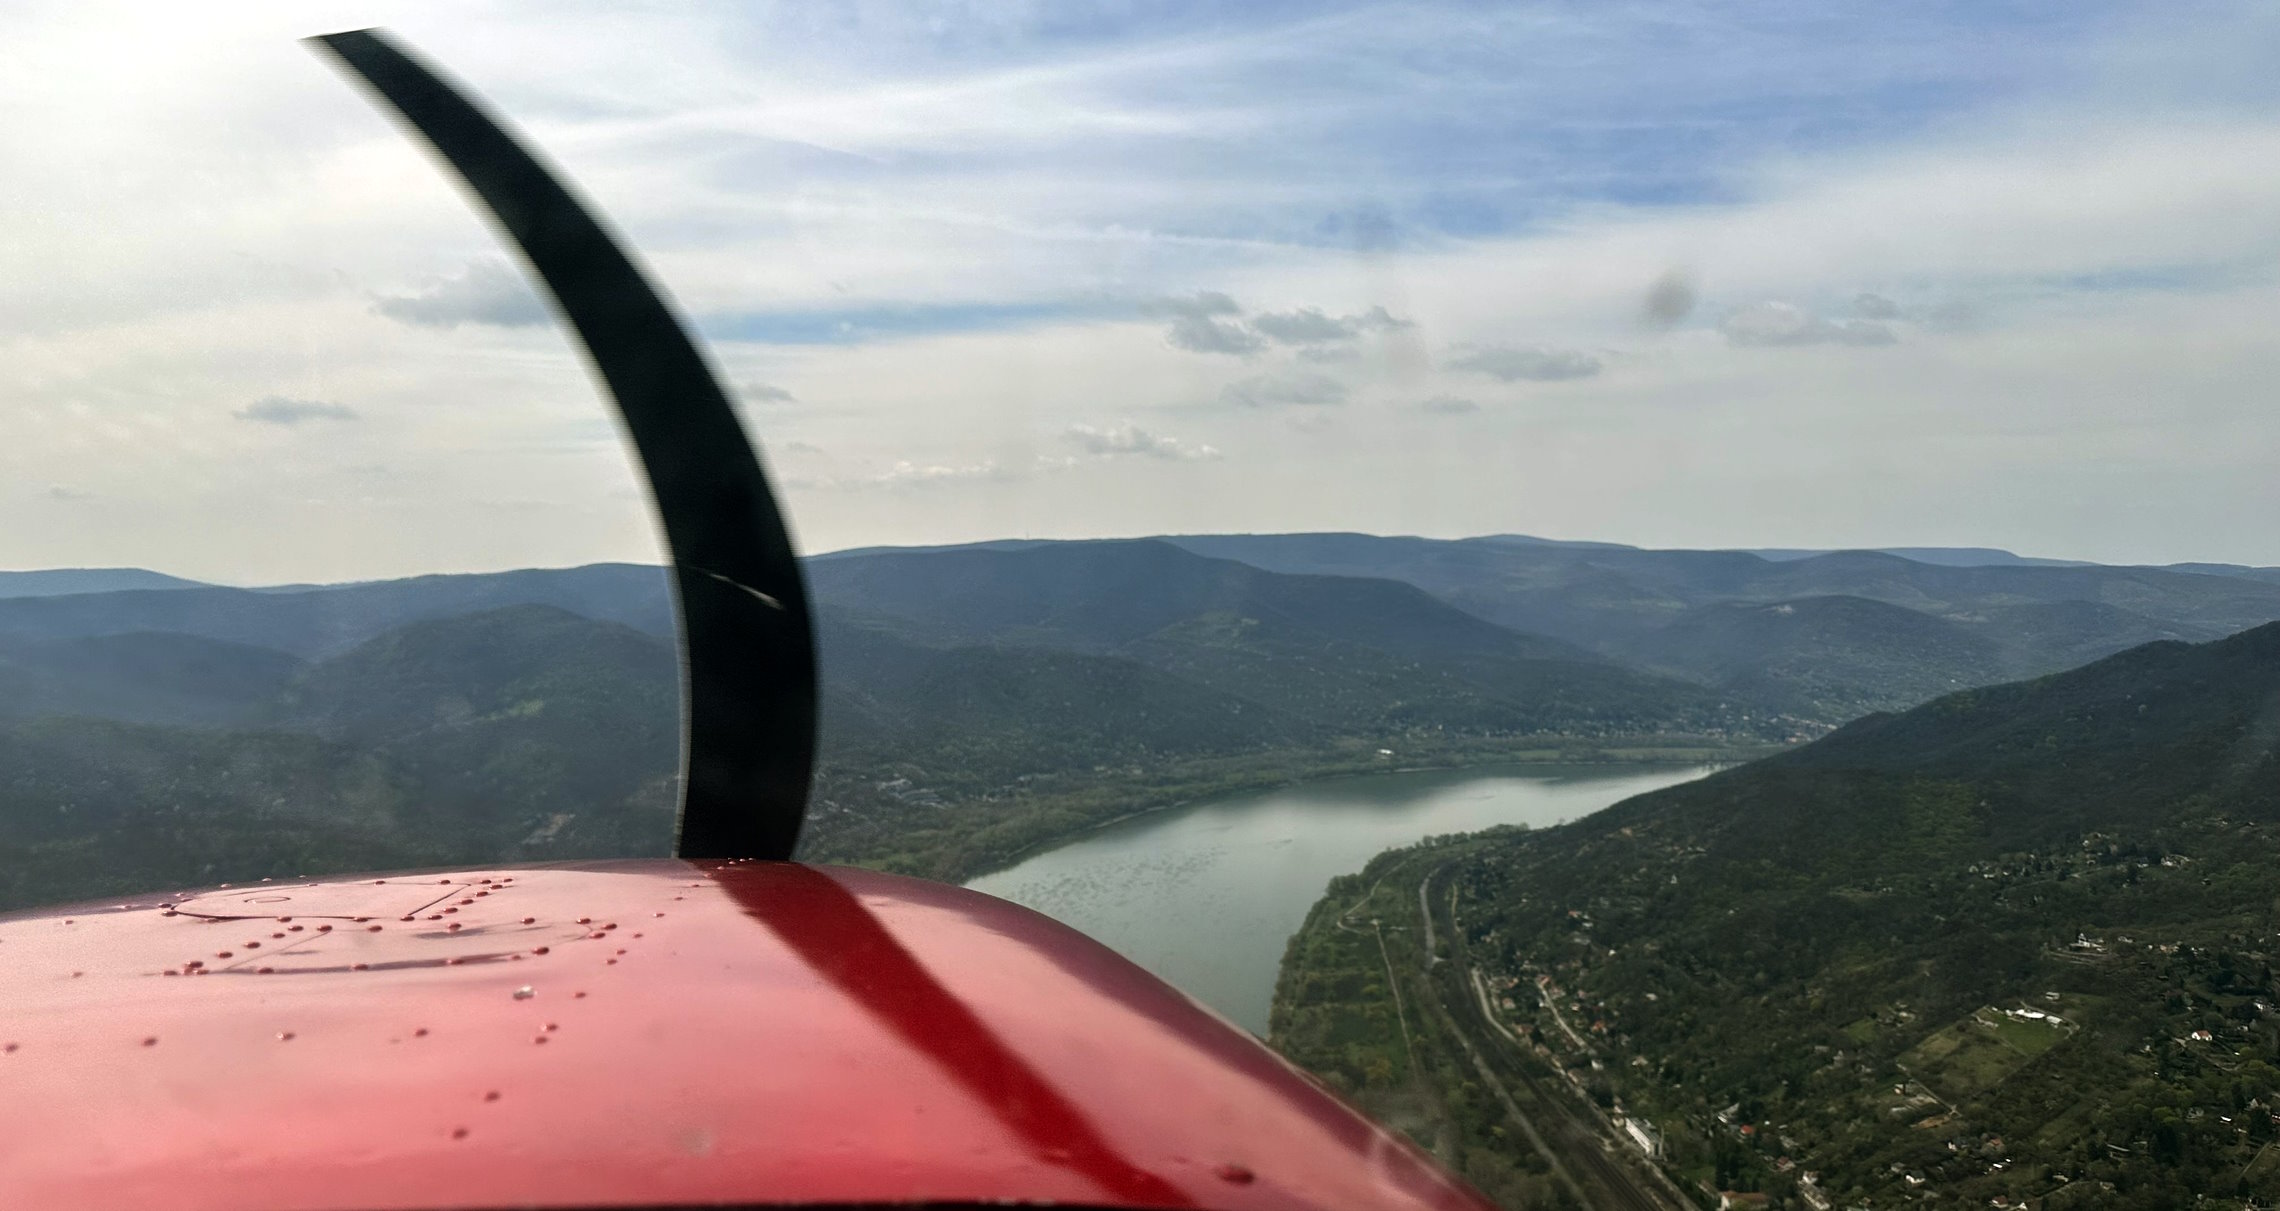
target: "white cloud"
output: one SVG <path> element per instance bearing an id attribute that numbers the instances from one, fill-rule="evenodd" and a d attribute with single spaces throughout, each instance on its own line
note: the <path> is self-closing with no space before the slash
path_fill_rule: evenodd
<path id="1" fill-rule="evenodd" d="M 1267 338 L 1283 345 L 1312 345 L 1348 341 L 1371 331 L 1392 331 L 1412 327 L 1412 322 L 1394 317 L 1380 304 L 1361 314 L 1333 318 L 1318 308 L 1302 308 L 1286 313 L 1261 313 L 1250 318 L 1249 326 Z"/>
<path id="2" fill-rule="evenodd" d="M 1421 401 L 1417 406 L 1419 410 L 1431 414 L 1448 416 L 1472 414 L 1480 411 L 1480 405 L 1473 399 L 1451 395 L 1437 395 Z"/>
<path id="3" fill-rule="evenodd" d="M 379 314 L 410 324 L 449 329 L 466 323 L 511 327 L 541 325 L 551 321 L 548 313 L 521 274 L 502 260 L 487 259 L 471 262 L 460 273 L 434 282 L 421 292 L 405 296 L 380 298 L 373 306 Z"/>
<path id="4" fill-rule="evenodd" d="M 858 345 L 721 342 L 720 363 L 836 407 L 750 408 L 778 439 L 828 447 L 833 492 L 792 485 L 792 512 L 808 545 L 1194 529 L 1554 530 L 1578 537 L 1832 546 L 1953 539 L 2055 553 L 2279 560 L 2269 385 L 2279 378 L 2280 118 L 2259 54 L 2280 14 L 2248 5 L 2070 24 L 2065 38 L 1984 39 L 1921 6 L 1870 6 L 1801 28 L 1792 9 L 1743 25 L 1704 9 L 1674 42 L 1631 37 L 1645 18 L 1622 6 L 1502 13 L 1424 5 L 1170 27 L 1145 14 L 1112 34 L 1035 37 L 1036 9 L 913 13 L 877 5 L 822 22 L 764 7 L 424 7 L 385 0 L 389 22 L 512 115 L 602 209 L 701 327 L 722 317 L 967 307 L 1025 318 L 956 334 L 887 332 Z M 305 5 L 139 10 L 90 3 L 1 11 L 0 144 L 18 188 L 0 203 L 0 389 L 11 406 L 0 471 L 35 517 L 0 525 L 0 564 L 155 563 L 213 580 L 298 579 L 655 556 L 652 525 L 582 366 L 444 173 L 292 40 L 323 25 Z M 1779 340 L 1841 321 L 1883 324 L 1904 343 L 1865 357 L 1739 347 L 1718 329 L 1730 306 L 1782 300 L 1804 317 L 1742 331 Z M 1619 363 L 1504 407 L 1496 374 L 1427 355 L 1519 344 Z M 300 442 L 262 424 L 217 425 L 217 405 L 277 392 L 354 403 L 367 419 Z M 1108 416 L 1246 453 L 1220 462 L 1089 454 L 1064 434 Z M 1424 424 L 1417 401 L 1446 396 L 1488 405 L 1458 423 Z M 1416 327 L 1332 336 L 1379 303 Z M 1219 291 L 1136 316 L 1130 304 L 1202 284 Z M 1790 118 L 1835 115 L 1834 137 L 1795 142 Z M 2203 80 L 2219 58 L 2251 85 L 2224 94 Z M 98 496 L 102 507 L 47 505 L 44 484 Z M 2132 57 L 2150 31 L 2167 45 L 2159 72 Z M 554 511 L 477 512 L 496 500 L 554 501 Z M 1901 308 L 1884 318 L 1853 302 L 1865 287 Z M 1384 408 L 1295 406 L 1351 398 Z"/>
<path id="5" fill-rule="evenodd" d="M 1903 312 L 1899 304 L 1888 298 L 1871 292 L 1863 292 L 1855 296 L 1852 306 L 1856 314 L 1869 320 L 1889 320 L 1899 318 Z"/>
<path id="6" fill-rule="evenodd" d="M 1190 296 L 1163 298 L 1151 305 L 1151 310 L 1172 316 L 1172 323 L 1166 337 L 1173 346 L 1192 352 L 1227 354 L 1241 356 L 1257 352 L 1265 347 L 1265 340 L 1232 318 L 1241 315 L 1241 309 L 1229 295 L 1205 290 Z"/>
<path id="7" fill-rule="evenodd" d="M 1392 316 L 1383 305 L 1373 305 L 1361 313 L 1333 317 L 1320 307 L 1303 307 L 1284 312 L 1267 312 L 1245 317 L 1241 306 L 1229 294 L 1210 291 L 1155 301 L 1147 310 L 1174 317 L 1167 339 L 1176 347 L 1193 352 L 1249 356 L 1274 345 L 1299 347 L 1300 355 L 1316 360 L 1336 360 L 1337 347 L 1372 332 L 1393 332 L 1415 326 L 1409 321 Z"/>
<path id="8" fill-rule="evenodd" d="M 743 398 L 749 401 L 759 403 L 787 403 L 796 402 L 796 397 L 788 389 L 762 382 L 749 382 L 742 385 L 739 390 Z"/>
<path id="9" fill-rule="evenodd" d="M 880 471 L 847 476 L 812 476 L 786 477 L 786 487 L 814 490 L 857 491 L 869 489 L 902 489 L 952 485 L 977 481 L 1002 481 L 1020 478 L 1025 472 L 990 460 L 968 463 L 942 463 L 898 459 Z"/>
<path id="10" fill-rule="evenodd" d="M 1588 378 L 1598 375 L 1604 367 L 1601 358 L 1580 350 L 1533 347 L 1500 347 L 1492 346 L 1461 351 L 1449 360 L 1450 368 L 1483 374 L 1508 382 L 1518 381 L 1555 382 Z"/>
<path id="11" fill-rule="evenodd" d="M 1210 445 L 1188 443 L 1175 438 L 1151 433 L 1127 422 L 1121 425 L 1105 428 L 1074 424 L 1064 434 L 1064 440 L 1088 454 L 1103 457 L 1134 455 L 1173 461 L 1218 459 L 1222 453 Z"/>
<path id="12" fill-rule="evenodd" d="M 1734 309 L 1720 321 L 1720 329 L 1732 344 L 1743 346 L 1790 346 L 1828 344 L 1866 346 L 1892 345 L 1898 339 L 1888 325 L 1871 320 L 1829 320 L 1788 302 L 1766 301 Z"/>
<path id="13" fill-rule="evenodd" d="M 1345 383 L 1325 375 L 1308 372 L 1292 372 L 1283 374 L 1258 376 L 1231 383 L 1222 390 L 1221 398 L 1224 402 L 1246 408 L 1271 408 L 1285 406 L 1313 407 L 1343 404 L 1352 393 Z"/>
<path id="14" fill-rule="evenodd" d="M 915 483 L 957 483 L 963 479 L 1004 479 L 1014 473 L 994 463 L 897 463 L 868 479 L 867 483 L 888 488 L 899 488 Z"/>
<path id="15" fill-rule="evenodd" d="M 1351 339 L 1356 331 L 1347 321 L 1331 318 L 1318 308 L 1303 308 L 1287 313 L 1262 313 L 1250 319 L 1251 326 L 1267 338 L 1286 345 L 1309 344 Z"/>
<path id="16" fill-rule="evenodd" d="M 1265 342 L 1256 334 L 1237 324 L 1198 316 L 1180 316 L 1174 320 L 1167 338 L 1174 346 L 1191 352 L 1245 355 L 1257 352 L 1265 347 Z"/>
<path id="17" fill-rule="evenodd" d="M 233 415 L 241 420 L 292 427 L 308 421 L 347 421 L 359 419 L 359 414 L 355 410 L 339 403 L 268 396 L 235 411 Z"/>
<path id="18" fill-rule="evenodd" d="M 1191 295 L 1167 297 L 1156 301 L 1152 306 L 1155 310 L 1181 317 L 1206 318 L 1238 316 L 1243 310 L 1230 295 L 1215 291 L 1200 291 Z"/>

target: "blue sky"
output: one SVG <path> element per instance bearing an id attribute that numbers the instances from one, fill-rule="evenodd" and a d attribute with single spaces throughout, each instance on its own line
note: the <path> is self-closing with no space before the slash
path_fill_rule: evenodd
<path id="1" fill-rule="evenodd" d="M 15 68 L 1 84 L 0 301 L 0 567 L 122 562 L 247 583 L 654 556 L 640 489 L 572 351 L 485 228 L 432 165 L 294 38 L 327 29 L 386 24 L 494 100 L 613 216 L 715 348 L 812 548 L 1035 535 L 1314 529 L 1545 535 L 1693 546 L 1990 545 L 2086 559 L 2280 561 L 2280 428 L 2265 387 L 2280 370 L 2280 162 L 2280 10 L 2257 4 L 1854 3 L 453 5 L 333 1 L 191 13 L 136 6 L 24 5 L 0 16 Z"/>

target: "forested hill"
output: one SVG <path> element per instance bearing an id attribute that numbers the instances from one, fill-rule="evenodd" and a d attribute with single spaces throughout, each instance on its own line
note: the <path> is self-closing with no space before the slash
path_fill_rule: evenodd
<path id="1" fill-rule="evenodd" d="M 1164 542 L 1044 543 L 1019 550 L 966 549 L 822 559 L 809 574 L 817 602 L 929 646 L 989 645 L 1111 655 L 1246 701 L 1305 725 L 1380 732 L 1424 728 L 1472 734 L 1562 730 L 1574 734 L 1746 732 L 1754 738 L 1785 738 L 1788 730 L 1766 711 L 1676 678 L 1627 668 L 1564 643 L 1499 627 L 1399 581 L 1365 577 L 1283 574 L 1196 555 Z"/>
<path id="2" fill-rule="evenodd" d="M 2206 644 L 2154 643 L 2059 676 L 1950 695 L 1902 714 L 1868 717 L 1800 749 L 1628 802 L 1559 829 L 1458 841 L 1427 855 L 1448 877 L 1471 956 L 1511 1002 L 1513 1025 L 1603 1102 L 1660 1125 L 1683 1180 L 1802 1199 L 1802 1175 L 1818 1174 L 1814 1196 L 1884 1205 L 1926 1189 L 1975 1204 L 2036 1198 L 2044 1206 L 2172 1206 L 2178 1190 L 2280 1197 L 2274 1114 L 2280 1111 L 2280 994 L 2272 968 L 2280 940 L 2280 624 Z"/>
<path id="3" fill-rule="evenodd" d="M 2024 559 L 2001 551 L 1925 549 L 1854 552 L 1653 551 L 1605 543 L 1558 543 L 1506 535 L 1457 540 L 1341 534 L 1193 536 L 1145 540 L 1029 541 L 832 553 L 806 561 L 820 604 L 885 623 L 898 635 L 933 646 L 986 644 L 1116 654 L 1169 667 L 1202 646 L 1212 657 L 1183 666 L 1248 678 L 1231 651 L 1285 655 L 1366 647 L 1398 662 L 1483 669 L 1500 661 L 1498 696 L 1515 689 L 1558 710 L 1643 703 L 1641 678 L 1692 683 L 1695 703 L 1716 699 L 1758 717 L 1785 716 L 1806 736 L 1871 711 L 1907 708 L 1951 690 L 2056 672 L 2154 640 L 2207 641 L 2280 617 L 2280 570 L 2201 564 L 2146 569 Z M 665 637 L 673 627 L 668 573 L 659 568 L 619 564 L 252 590 L 201 585 L 135 569 L 0 573 L 0 645 L 155 632 L 267 647 L 306 659 L 325 659 L 404 623 L 523 604 L 545 604 Z M 1305 691 L 1320 704 L 1343 697 L 1350 714 L 1361 704 L 1349 683 Z M 1210 619 L 1248 619 L 1244 633 L 1201 634 Z M 1508 678 L 1517 661 L 1557 678 Z"/>
<path id="4" fill-rule="evenodd" d="M 1166 539 L 1189 550 L 1281 572 L 1370 576 L 1404 581 L 1491 622 L 1568 641 L 1617 660 L 1698 680 L 1777 709 L 1840 723 L 1868 710 L 1908 707 L 1946 690 L 2052 673 L 2158 639 L 2207 640 L 2280 618 L 2280 569 L 2208 564 L 2132 567 L 2026 560 L 2005 552 L 1906 548 L 1893 551 L 1771 552 L 1642 549 L 1609 543 L 1565 543 L 1505 535 L 1455 540 L 1345 534 L 1183 536 Z"/>
<path id="5" fill-rule="evenodd" d="M 604 567 L 270 591 L 185 587 L 0 601 L 0 906 L 238 878 L 463 862 L 661 854 L 670 844 L 678 705 L 665 578 L 656 568 Z M 1152 543 L 1069 545 L 1007 557 L 901 555 L 818 565 L 823 740 L 803 854 L 954 878 L 1119 814 L 1232 789 L 1387 765 L 1677 748 L 1677 757 L 1783 741 L 1795 726 L 1679 679 L 1625 668 L 1567 645 L 1505 630 L 1396 581 L 1270 573 Z"/>
<path id="6" fill-rule="evenodd" d="M 81 594 L 129 590 L 157 590 L 204 587 L 198 582 L 137 568 L 72 568 L 26 571 L 0 571 L 0 599 Z"/>
<path id="7" fill-rule="evenodd" d="M 530 569 L 484 574 L 427 576 L 352 584 L 251 589 L 202 586 L 95 591 L 0 599 L 0 639 L 31 642 L 134 633 L 178 634 L 271 648 L 297 656 L 318 658 L 340 653 L 385 631 L 413 622 L 517 605 L 548 605 L 601 621 L 618 622 L 659 635 L 670 635 L 673 621 L 668 573 L 654 566 L 603 564 L 565 569 Z"/>
<path id="8" fill-rule="evenodd" d="M 1856 859 L 1853 850 L 1875 830 L 1892 830 L 1896 841 L 1910 840 L 1905 820 L 1869 809 L 1860 799 L 1872 787 L 1945 784 L 1973 789 L 1972 828 L 1949 838 L 1980 856 L 2077 837 L 2085 831 L 2158 829 L 2195 815 L 2229 814 L 2243 820 L 2280 820 L 2280 623 L 2201 645 L 2155 643 L 2064 673 L 2030 681 L 1954 693 L 1907 712 L 1866 716 L 1813 743 L 1686 786 L 1631 800 L 1576 826 L 1577 836 L 1626 828 L 1668 830 L 1739 855 L 1783 854 L 1815 864 Z M 1886 866 L 1906 860 L 1918 847 L 1905 844 L 1864 856 Z"/>

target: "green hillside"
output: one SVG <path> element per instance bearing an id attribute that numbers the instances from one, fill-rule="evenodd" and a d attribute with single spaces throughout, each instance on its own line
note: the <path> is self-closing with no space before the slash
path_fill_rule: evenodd
<path id="1" fill-rule="evenodd" d="M 167 632 L 127 632 L 73 638 L 30 641 L 0 636 L 0 716 L 85 715 L 129 721 L 224 727 L 243 722 L 269 704 L 303 665 L 298 658 L 269 648 Z"/>
<path id="2" fill-rule="evenodd" d="M 175 884 L 449 861 L 526 860 L 667 853 L 671 843 L 679 706 L 675 649 L 666 637 L 543 602 L 418 618 L 453 601 L 520 593 L 557 599 L 599 594 L 621 612 L 636 609 L 656 580 L 604 570 L 477 583 L 456 579 L 268 594 L 190 589 L 100 596 L 87 614 L 16 614 L 94 632 L 60 637 L 0 634 L 0 766 L 13 790 L 0 800 L 0 903 L 25 903 Z M 959 626 L 826 604 L 819 615 L 823 741 L 804 854 L 956 878 L 1131 810 L 1299 777 L 1380 767 L 1390 745 L 1408 762 L 1567 754 L 1609 741 L 1701 747 L 1778 727 L 1741 718 L 1692 685 L 1640 675 L 1464 615 L 1403 584 L 1265 574 L 1148 543 L 1085 553 L 1139 571 L 1125 581 L 1053 568 L 1025 583 L 1041 598 L 946 591 L 943 568 L 899 569 L 874 595 L 890 606 L 928 599 L 965 609 Z M 236 632 L 277 626 L 276 642 L 319 652 L 314 658 L 201 634 L 102 630 L 156 612 L 161 595 L 184 607 L 176 622 Z M 416 616 L 330 652 L 325 647 L 405 610 Z M 1184 579 L 1148 556 L 1209 574 Z"/>
<path id="3" fill-rule="evenodd" d="M 2208 640 L 2280 618 L 2280 587 L 2270 570 L 2206 564 L 2151 568 L 2021 560 L 2002 552 L 1921 550 L 1762 554 L 1740 551 L 1647 550 L 1606 543 L 1559 543 L 1509 536 L 1448 540 L 1344 534 L 1184 536 L 1166 540 L 1191 551 L 1286 573 L 1380 577 L 1410 583 L 1476 616 L 1519 630 L 1559 638 L 1620 662 L 1695 678 L 1770 710 L 1810 713 L 1820 723 L 1841 723 L 1868 709 L 1897 709 L 1958 685 L 1979 685 L 2059 671 L 2154 640 Z"/>
<path id="4" fill-rule="evenodd" d="M 71 568 L 24 571 L 0 571 L 0 599 L 94 593 L 128 590 L 158 590 L 205 587 L 199 582 L 137 568 Z"/>
<path id="5" fill-rule="evenodd" d="M 1609 638 L 1662 625 L 1690 607 L 1720 601 L 1769 603 L 1813 596 L 1852 595 L 1953 618 L 2010 605 L 2091 602 L 2175 626 L 2197 628 L 2208 638 L 2280 618 L 2280 589 L 2271 570 L 2197 565 L 2170 568 L 2067 564 L 1959 564 L 1930 562 L 1879 551 L 1839 551 L 1775 560 L 1745 551 L 1651 550 L 1606 543 L 1555 543 L 1504 536 L 1449 540 L 1346 534 L 1181 536 L 1165 539 L 1191 551 L 1281 572 L 1381 577 L 1406 581 L 1491 621 L 1596 647 Z"/>
<path id="6" fill-rule="evenodd" d="M 2280 624 L 2205 644 L 2155 643 L 2065 674 L 1946 696 L 1903 714 L 1870 716 L 1813 744 L 1535 834 L 1492 835 L 1383 857 L 1370 874 L 1399 890 L 1437 874 L 1466 964 L 1510 1002 L 1503 1015 L 1551 1081 L 1660 1126 L 1681 1180 L 1805 1199 L 1803 1174 L 1818 1174 L 1817 1196 L 1883 1206 L 1922 1194 L 2048 1206 L 2175 1206 L 2179 1190 L 2267 1200 L 2280 1196 L 2280 1164 L 2271 1160 L 2280 1103 L 2280 993 L 2271 968 L 2280 927 Z M 1294 1055 L 1336 1071 L 1345 1062 L 1324 1031 L 1362 1006 L 1311 972 L 1337 961 L 1325 945 L 1294 943 L 1280 1010 Z"/>
<path id="7" fill-rule="evenodd" d="M 337 654 L 384 632 L 414 622 L 524 604 L 551 605 L 595 620 L 617 622 L 665 636 L 674 627 L 668 575 L 662 568 L 616 563 L 565 569 L 530 569 L 471 575 L 441 575 L 338 585 L 248 589 L 196 586 L 0 598 L 0 638 L 35 641 L 143 632 L 182 634 L 273 649 L 308 658 Z"/>
<path id="8" fill-rule="evenodd" d="M 1862 597 L 1828 596 L 1765 604 L 1727 602 L 1697 607 L 1629 645 L 1629 652 L 1651 666 L 1698 679 L 1742 698 L 1768 703 L 1812 719 L 1850 719 L 1870 711 L 1902 708 L 1987 679 L 2007 664 L 2002 646 L 1972 628 L 1914 610 Z"/>
<path id="9" fill-rule="evenodd" d="M 1338 676 L 1289 664 L 1280 704 L 1339 727 L 1394 723 L 1501 730 L 1554 724 L 1710 728 L 1739 723 L 1720 711 L 1783 717 L 1806 736 L 1874 709 L 1901 709 L 1945 690 L 2055 672 L 2156 639 L 2207 640 L 2280 617 L 2280 570 L 2211 565 L 2135 568 L 2025 559 L 1994 550 L 1897 548 L 1884 552 L 1651 551 L 1609 543 L 1560 543 L 1508 535 L 1454 541 L 1335 533 L 1058 542 L 1034 541 L 841 552 L 806 561 L 821 604 L 874 619 L 926 645 L 1042 648 L 1122 655 L 1186 676 L 1210 670 L 1223 690 L 1278 696 L 1257 680 L 1266 665 L 1334 648 Z M 204 586 L 137 571 L 0 573 L 0 646 L 139 633 L 179 634 L 323 659 L 404 624 L 523 604 L 547 605 L 662 636 L 672 633 L 669 575 L 656 567 L 600 565 L 251 590 Z M 1471 703 L 1460 713 L 1429 718 L 1383 696 L 1386 674 L 1441 679 L 1432 701 Z M 229 712 L 193 702 L 146 715 L 155 720 L 228 722 Z"/>
<path id="10" fill-rule="evenodd" d="M 869 554 L 820 560 L 811 569 L 812 589 L 826 607 L 858 608 L 922 641 L 1059 649 L 1122 657 L 1321 727 L 1355 734 L 1429 730 L 1462 735 L 1690 733 L 1785 738 L 1790 725 L 1696 685 L 1623 667 L 1565 643 L 1498 627 L 1399 581 L 1361 577 L 1275 574 L 1229 560 L 1206 558 L 1158 541 L 1106 541 Z"/>

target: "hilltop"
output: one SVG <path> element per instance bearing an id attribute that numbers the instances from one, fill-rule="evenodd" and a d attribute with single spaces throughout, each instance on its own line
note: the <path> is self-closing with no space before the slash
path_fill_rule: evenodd
<path id="1" fill-rule="evenodd" d="M 205 587 L 199 582 L 138 568 L 75 568 L 23 571 L 0 571 L 0 599 L 136 590 L 158 590 Z"/>

